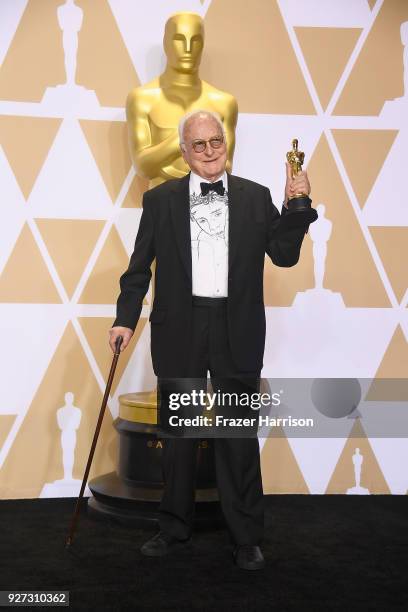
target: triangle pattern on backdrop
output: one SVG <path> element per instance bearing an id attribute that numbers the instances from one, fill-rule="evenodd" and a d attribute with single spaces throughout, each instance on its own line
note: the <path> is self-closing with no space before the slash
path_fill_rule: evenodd
<path id="1" fill-rule="evenodd" d="M 122 122 L 112 121 L 80 120 L 80 124 L 108 191 L 113 202 L 115 202 L 117 198 L 124 181 L 128 174 L 131 167 L 126 123 Z"/>
<path id="2" fill-rule="evenodd" d="M 80 296 L 79 303 L 88 304 L 115 304 L 120 291 L 119 278 L 128 269 L 129 260 L 128 256 L 115 226 L 112 227 L 104 244 L 93 269 Z"/>
<path id="3" fill-rule="evenodd" d="M 264 300 L 265 306 L 273 306 L 286 307 L 291 306 L 295 297 L 298 292 L 303 292 L 314 287 L 313 258 L 312 250 L 313 246 L 309 235 L 306 235 L 303 242 L 302 246 L 300 259 L 296 265 L 288 268 L 279 267 L 274 265 L 268 255 L 265 259 L 264 276 Z"/>
<path id="4" fill-rule="evenodd" d="M 0 452 L 4 444 L 16 419 L 16 414 L 0 414 Z"/>
<path id="5" fill-rule="evenodd" d="M 37 219 L 36 222 L 46 246 L 69 297 L 71 299 L 104 225 L 104 221 L 93 220 L 47 219 Z"/>
<path id="6" fill-rule="evenodd" d="M 341 178 L 326 139 L 323 134 L 308 166 L 308 173 L 313 182 L 313 203 L 316 208 L 321 202 L 325 207 L 325 217 L 332 222 L 332 230 L 330 238 L 327 244 L 327 254 L 325 266 L 324 287 L 341 293 L 347 307 L 386 307 L 390 306 L 388 298 L 351 203 L 346 192 Z"/>
<path id="7" fill-rule="evenodd" d="M 72 219 L 70 218 L 91 219 L 107 219 L 112 212 L 112 201 L 99 171 L 93 155 L 77 120 L 73 119 L 64 119 L 62 124 L 34 186 L 29 199 L 29 203 L 32 214 L 36 217 Z"/>
<path id="8" fill-rule="evenodd" d="M 307 494 L 310 492 L 288 441 L 282 428 L 278 427 L 275 432 L 266 439 L 261 454 L 261 464 L 263 488 L 265 494 L 276 493 L 286 493 Z"/>
<path id="9" fill-rule="evenodd" d="M 340 130 L 336 129 L 332 131 L 333 135 L 360 206 L 363 208 L 377 178 L 380 172 L 398 133 L 398 130 Z"/>
<path id="10" fill-rule="evenodd" d="M 408 401 L 408 343 L 400 325 L 398 325 L 387 348 L 368 391 L 365 399 L 368 401 Z"/>
<path id="11" fill-rule="evenodd" d="M 4 266 L 13 249 L 18 236 L 19 235 L 26 220 L 26 202 L 17 182 L 14 174 L 2 148 L 0 146 L 0 183 L 1 187 L 0 206 L 0 215 L 1 219 L 0 230 L 0 274 Z"/>
<path id="12" fill-rule="evenodd" d="M 78 84 L 95 91 L 101 106 L 124 107 L 127 95 L 130 90 L 140 84 L 139 80 L 107 0 L 77 0 L 77 5 L 83 9 L 84 13 L 83 25 L 79 34 L 77 80 Z"/>
<path id="13" fill-rule="evenodd" d="M 0 116 L 0 141 L 24 197 L 28 199 L 35 181 L 43 165 L 61 124 L 61 119 L 17 116 L 5 116 Z"/>
<path id="14" fill-rule="evenodd" d="M 309 27 L 294 27 L 303 54 L 321 103 L 323 110 L 325 110 L 354 48 L 362 30 L 358 28 Z M 322 61 L 322 50 L 324 50 L 324 61 Z"/>
<path id="15" fill-rule="evenodd" d="M 64 57 L 62 43 L 62 34 L 58 24 L 57 15 L 57 7 L 61 4 L 61 0 L 50 0 L 40 3 L 36 0 L 28 0 L 27 6 L 23 14 L 0 71 L 0 99 L 17 101 L 40 102 L 47 86 L 55 86 L 65 82 Z"/>
<path id="16" fill-rule="evenodd" d="M 42 380 L 0 472 L 0 497 L 14 498 L 17 492 L 18 497 L 39 497 L 44 484 L 63 478 L 61 434 L 57 421 L 57 410 L 66 404 L 65 393 L 73 393 L 73 404 L 81 410 L 81 422 L 77 430 L 73 478 L 82 480 L 83 475 L 102 400 L 102 395 L 72 324 L 68 323 L 62 338 Z M 89 478 L 115 470 L 117 435 L 112 425 L 112 416 L 107 408 L 104 418 Z M 27 457 L 35 457 L 35 461 L 28 461 Z"/>
<path id="17" fill-rule="evenodd" d="M 406 267 L 406 263 L 408 260 L 408 227 L 369 227 L 370 231 L 395 294 L 398 301 L 401 302 L 408 287 L 408 279 Z"/>
<path id="18" fill-rule="evenodd" d="M 253 5 L 246 0 L 213 0 L 206 14 L 205 21 L 206 42 L 202 62 L 201 77 L 212 85 L 228 92 L 235 96 L 239 102 L 240 113 L 315 114 L 315 110 L 280 11 L 277 2 L 259 2 Z M 234 16 L 225 27 L 225 17 L 228 13 Z M 222 61 L 214 62 L 210 58 L 222 57 Z M 244 36 L 245 44 L 237 44 Z"/>
<path id="19" fill-rule="evenodd" d="M 148 190 L 149 186 L 149 180 L 136 174 L 133 179 L 130 186 L 125 198 L 122 204 L 122 208 L 142 208 L 142 202 L 143 194 Z"/>
<path id="20" fill-rule="evenodd" d="M 108 344 L 108 332 L 113 322 L 113 318 L 99 317 L 79 317 L 79 321 L 103 377 L 106 384 L 112 361 L 113 354 Z M 111 396 L 115 393 L 123 374 L 139 340 L 148 319 L 141 317 L 138 322 L 131 340 L 126 350 L 122 352 L 118 363 L 111 389 Z"/>
<path id="21" fill-rule="evenodd" d="M 60 303 L 61 301 L 42 255 L 27 223 L 25 223 L 0 277 L 0 301 L 4 302 L 21 303 Z"/>
<path id="22" fill-rule="evenodd" d="M 387 0 L 383 4 L 370 31 L 351 72 L 334 110 L 334 115 L 378 115 L 382 109 L 385 101 L 394 99 L 403 95 L 403 47 L 401 43 L 400 30 L 401 24 L 408 20 L 408 2 L 397 0 Z"/>
<path id="23" fill-rule="evenodd" d="M 379 464 L 372 449 L 369 441 L 361 424 L 360 419 L 356 419 L 355 423 L 334 471 L 327 488 L 326 494 L 344 494 L 350 489 L 356 486 L 356 481 L 353 460 L 353 456 L 358 448 L 363 458 L 361 469 L 361 475 L 360 486 L 368 490 L 370 494 L 391 494 Z"/>

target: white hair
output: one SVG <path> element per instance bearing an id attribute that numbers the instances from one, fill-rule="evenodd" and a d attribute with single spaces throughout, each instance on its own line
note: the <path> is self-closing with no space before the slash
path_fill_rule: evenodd
<path id="1" fill-rule="evenodd" d="M 224 138 L 226 138 L 224 127 L 220 116 L 218 113 L 210 111 L 203 109 L 199 109 L 190 112 L 186 114 L 181 118 L 179 122 L 178 127 L 179 138 L 180 144 L 183 144 L 183 140 L 185 127 L 186 123 L 190 121 L 194 117 L 202 116 L 209 117 L 213 118 L 220 128 L 223 134 Z"/>

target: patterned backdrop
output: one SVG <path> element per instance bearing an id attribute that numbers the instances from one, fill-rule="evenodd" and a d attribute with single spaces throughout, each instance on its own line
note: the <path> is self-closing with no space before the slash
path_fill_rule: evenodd
<path id="1" fill-rule="evenodd" d="M 235 94 L 239 107 L 234 173 L 267 184 L 278 207 L 283 199 L 285 154 L 295 136 L 305 152 L 314 205 L 319 207 L 320 219 L 306 237 L 300 263 L 292 269 L 275 269 L 268 258 L 265 270 L 267 333 L 263 377 L 408 377 L 407 257 L 408 253 L 408 211 L 405 179 L 408 144 L 408 25 L 407 0 L 75 0 L 0 0 L 0 207 L 0 320 L 2 344 L 0 403 L 0 497 L 7 498 L 74 495 L 85 464 L 112 357 L 106 340 L 115 315 L 119 276 L 127 267 L 141 215 L 141 197 L 148 184 L 133 170 L 128 151 L 124 105 L 129 90 L 156 77 L 166 65 L 162 47 L 163 25 L 171 13 L 186 9 L 201 14 L 205 21 L 206 37 L 201 76 L 215 86 Z M 283 435 L 261 440 L 264 492 L 344 493 L 355 485 L 356 447 L 362 456 L 361 487 L 371 493 L 406 493 L 408 485 L 408 446 L 406 438 L 368 438 L 363 416 L 350 420 L 341 438 L 305 439 Z M 117 436 L 111 424 L 118 413 L 118 394 L 156 387 L 150 359 L 149 291 L 132 343 L 120 358 L 91 476 L 115 469 Z M 78 31 L 78 50 L 63 50 L 63 33 Z M 390 402 L 384 408 L 391 415 L 408 401 Z M 75 84 L 67 83 L 65 63 L 75 70 Z"/>

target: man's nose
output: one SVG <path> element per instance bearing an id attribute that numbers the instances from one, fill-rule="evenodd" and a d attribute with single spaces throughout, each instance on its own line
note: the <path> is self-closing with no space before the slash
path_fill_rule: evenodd
<path id="1" fill-rule="evenodd" d="M 206 156 L 211 157 L 213 153 L 214 149 L 211 147 L 210 142 L 206 142 L 206 146 L 205 151 L 204 150 Z"/>

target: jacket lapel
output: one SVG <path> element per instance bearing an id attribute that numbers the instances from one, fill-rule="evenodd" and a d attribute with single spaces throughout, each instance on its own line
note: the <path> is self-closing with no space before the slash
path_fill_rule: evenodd
<path id="1" fill-rule="evenodd" d="M 187 175 L 175 183 L 171 192 L 170 206 L 172 222 L 177 244 L 184 267 L 191 283 L 192 281 L 191 239 L 190 222 L 190 209 L 189 188 L 190 172 Z"/>
<path id="2" fill-rule="evenodd" d="M 229 258 L 228 265 L 229 271 L 239 251 L 239 246 L 240 238 L 244 225 L 246 210 L 245 196 L 242 183 L 238 177 L 228 174 L 228 189 L 229 211 Z"/>

